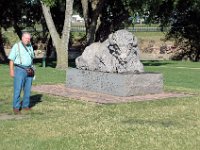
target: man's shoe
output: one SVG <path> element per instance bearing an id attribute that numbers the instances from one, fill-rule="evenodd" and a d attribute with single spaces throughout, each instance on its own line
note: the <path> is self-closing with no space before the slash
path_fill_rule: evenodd
<path id="1" fill-rule="evenodd" d="M 29 111 L 32 109 L 28 107 L 26 108 L 22 108 L 22 110 Z"/>
<path id="2" fill-rule="evenodd" d="M 21 113 L 19 109 L 15 109 L 14 107 L 13 111 L 15 115 L 21 114 Z"/>

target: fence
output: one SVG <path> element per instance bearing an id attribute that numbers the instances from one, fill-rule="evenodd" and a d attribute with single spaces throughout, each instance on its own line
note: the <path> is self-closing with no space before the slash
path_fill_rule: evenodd
<path id="1" fill-rule="evenodd" d="M 127 30 L 131 32 L 155 32 L 168 31 L 169 29 L 169 27 L 163 28 L 162 28 L 158 26 L 153 26 L 155 27 L 151 26 L 145 26 L 141 27 L 135 26 L 137 27 L 128 27 Z M 75 25 L 77 26 L 73 25 L 71 28 L 71 32 L 86 32 L 86 30 L 85 26 Z"/>
<path id="2" fill-rule="evenodd" d="M 162 28 L 158 26 L 140 26 L 142 27 L 138 26 L 134 26 L 136 27 L 130 27 L 126 28 L 128 31 L 133 32 L 161 32 L 165 31 L 163 32 L 169 31 L 170 28 L 168 27 Z M 86 29 L 84 25 L 72 25 L 71 28 L 71 32 L 86 32 Z M 24 30 L 22 31 L 27 31 L 32 33 L 34 31 L 32 30 Z M 37 29 L 37 32 L 42 32 L 42 29 Z M 8 32 L 13 32 L 13 30 L 8 30 L 10 31 L 5 31 Z"/>

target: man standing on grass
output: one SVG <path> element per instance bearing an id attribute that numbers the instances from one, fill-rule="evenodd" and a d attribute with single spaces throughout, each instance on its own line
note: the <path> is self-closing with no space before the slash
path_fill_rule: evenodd
<path id="1" fill-rule="evenodd" d="M 32 45 L 31 44 L 31 37 L 30 33 L 26 32 L 22 34 L 22 38 L 21 41 L 15 44 L 14 44 L 8 57 L 10 61 L 9 63 L 10 69 L 10 76 L 14 78 L 14 84 L 13 103 L 13 108 L 14 114 L 20 114 L 20 110 L 30 110 L 30 99 L 31 89 L 33 77 L 28 75 L 27 70 L 26 72 L 27 69 L 32 67 L 33 63 L 34 54 Z M 20 96 L 22 89 L 24 91 L 23 99 L 24 100 L 20 101 Z"/>

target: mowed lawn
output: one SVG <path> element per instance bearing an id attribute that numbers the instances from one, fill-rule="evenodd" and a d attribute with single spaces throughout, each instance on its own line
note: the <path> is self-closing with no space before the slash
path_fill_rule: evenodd
<path id="1" fill-rule="evenodd" d="M 0 120 L 0 150 L 60 150 L 200 150 L 200 63 L 168 61 L 143 61 L 146 71 L 151 72 L 161 72 L 164 76 L 164 89 L 167 91 L 190 93 L 191 97 L 177 98 L 173 98 L 160 100 L 103 105 L 78 101 L 65 98 L 32 92 L 31 100 L 34 101 L 33 109 L 31 113 L 22 114 L 22 118 Z M 0 65 L 0 116 L 7 114 L 12 116 L 12 80 L 9 76 L 8 65 Z M 50 67 L 42 68 L 39 63 L 37 66 L 36 80 L 32 84 L 48 84 L 65 83 L 65 71 L 61 71 Z"/>

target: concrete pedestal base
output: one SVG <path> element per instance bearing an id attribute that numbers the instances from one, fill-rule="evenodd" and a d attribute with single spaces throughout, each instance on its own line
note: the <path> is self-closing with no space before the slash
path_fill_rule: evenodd
<path id="1" fill-rule="evenodd" d="M 66 86 L 70 88 L 80 89 L 85 90 L 96 92 L 104 93 L 112 95 L 121 96 L 132 96 L 139 95 L 154 94 L 163 92 L 163 78 L 162 74 L 156 73 L 146 73 L 134 74 L 130 73 L 124 74 L 109 73 L 90 71 L 77 69 L 73 68 L 69 68 L 67 71 L 67 81 Z"/>

